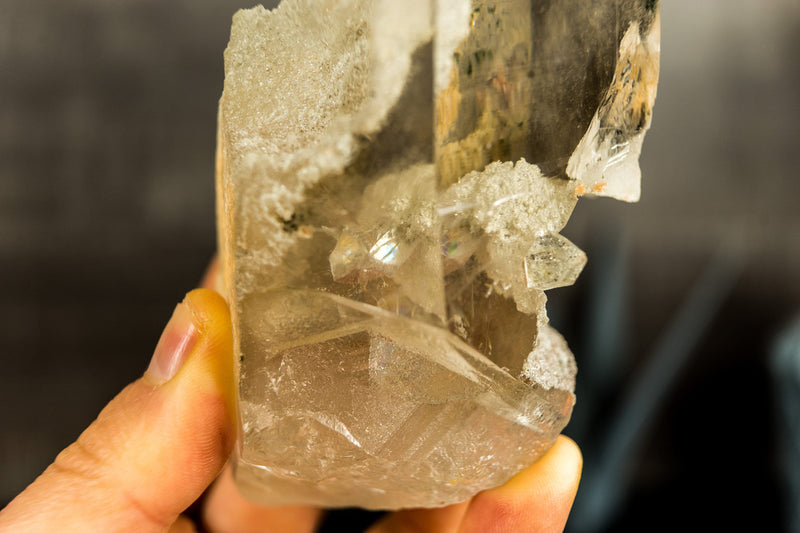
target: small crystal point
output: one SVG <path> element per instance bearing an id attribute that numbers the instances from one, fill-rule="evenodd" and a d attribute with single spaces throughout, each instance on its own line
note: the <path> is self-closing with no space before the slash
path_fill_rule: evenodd
<path id="1" fill-rule="evenodd" d="M 586 256 L 560 234 L 581 194 L 605 194 L 628 200 L 638 198 L 638 155 L 654 101 L 658 59 L 658 3 L 651 0 L 613 0 L 601 3 L 519 0 L 285 0 L 273 12 L 259 7 L 236 14 L 225 59 L 226 80 L 219 111 L 217 185 L 219 249 L 234 329 L 240 431 L 235 466 L 236 483 L 247 498 L 266 505 L 299 504 L 393 509 L 453 504 L 502 483 L 545 453 L 569 419 L 574 402 L 575 362 L 565 340 L 547 324 L 545 290 L 574 282 Z"/>
<path id="2" fill-rule="evenodd" d="M 564 237 L 559 234 L 548 233 L 537 238 L 526 254 L 525 261 L 525 273 L 528 287 L 546 290 L 571 285 L 576 281 L 587 260 L 585 253 Z"/>
<path id="3" fill-rule="evenodd" d="M 369 264 L 368 256 L 367 252 L 356 237 L 349 233 L 343 233 L 338 240 L 336 246 L 330 254 L 330 258 L 331 272 L 334 280 L 339 281 L 343 281 L 347 279 L 356 277 L 357 273 L 367 268 Z"/>
<path id="4" fill-rule="evenodd" d="M 613 80 L 586 133 L 570 158 L 566 173 L 580 182 L 590 195 L 608 196 L 627 201 L 638 201 L 640 194 L 640 172 L 638 163 L 645 132 L 649 128 L 657 90 L 660 53 L 660 20 L 657 13 L 645 25 L 636 20 L 631 21 L 621 41 Z"/>

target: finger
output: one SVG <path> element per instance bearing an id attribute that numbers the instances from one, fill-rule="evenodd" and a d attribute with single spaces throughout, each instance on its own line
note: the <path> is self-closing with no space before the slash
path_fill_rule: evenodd
<path id="1" fill-rule="evenodd" d="M 485 491 L 474 497 L 464 517 L 459 533 L 528 532 L 563 532 L 578 487 L 582 466 L 582 456 L 576 443 L 561 435 L 552 449 L 533 465 L 519 473 L 501 487 Z"/>
<path id="2" fill-rule="evenodd" d="M 243 498 L 236 488 L 230 467 L 227 467 L 214 484 L 206 500 L 203 510 L 204 523 L 208 531 L 215 533 L 235 532 L 239 533 L 256 532 L 260 533 L 271 531 L 293 533 L 304 533 L 313 531 L 323 515 L 320 509 L 307 506 L 292 506 L 270 507 L 257 506 Z M 218 256 L 214 255 L 201 282 L 201 286 L 221 292 L 223 284 Z"/>
<path id="3" fill-rule="evenodd" d="M 215 254 L 212 258 L 201 280 L 200 287 L 210 289 L 216 291 L 224 296 L 222 274 L 218 255 Z"/>
<path id="4" fill-rule="evenodd" d="M 185 517 L 181 516 L 173 523 L 167 533 L 197 533 L 197 529 L 192 521 Z"/>
<path id="5" fill-rule="evenodd" d="M 204 524 L 210 533 L 309 533 L 315 530 L 322 514 L 320 509 L 308 506 L 287 506 L 267 507 L 255 505 L 242 497 L 235 485 L 230 467 L 228 467 L 214 484 L 203 509 Z"/>
<path id="6" fill-rule="evenodd" d="M 397 511 L 389 514 L 369 529 L 367 533 L 456 533 L 468 508 L 470 501 L 435 509 L 413 509 Z"/>
<path id="7" fill-rule="evenodd" d="M 0 514 L 0 530 L 13 523 L 13 531 L 113 531 L 164 532 L 216 477 L 226 461 L 234 441 L 233 413 L 232 342 L 228 309 L 223 299 L 213 291 L 201 289 L 189 293 L 182 304 L 178 305 L 158 344 L 149 368 L 143 377 L 125 388 L 101 413 L 76 442 L 61 453 L 47 470 Z"/>

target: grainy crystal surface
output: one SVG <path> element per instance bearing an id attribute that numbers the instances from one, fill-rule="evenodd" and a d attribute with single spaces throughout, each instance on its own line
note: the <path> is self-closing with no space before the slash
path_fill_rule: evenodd
<path id="1" fill-rule="evenodd" d="M 235 473 L 238 486 L 251 500 L 266 504 L 306 504 L 384 509 L 438 506 L 464 500 L 480 490 L 501 484 L 544 453 L 567 423 L 574 403 L 575 363 L 564 339 L 547 324 L 545 290 L 573 283 L 586 261 L 584 253 L 560 234 L 582 193 L 636 200 L 639 193 L 638 153 L 651 116 L 658 70 L 658 12 L 654 0 L 494 0 L 286 0 L 273 12 L 259 7 L 236 14 L 225 59 L 226 77 L 219 116 L 217 181 L 219 241 L 226 287 L 232 310 L 239 390 L 240 434 Z"/>

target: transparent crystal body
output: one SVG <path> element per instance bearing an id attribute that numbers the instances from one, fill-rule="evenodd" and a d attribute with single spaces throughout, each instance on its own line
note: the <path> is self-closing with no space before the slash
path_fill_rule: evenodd
<path id="1" fill-rule="evenodd" d="M 544 290 L 573 283 L 586 261 L 584 253 L 559 234 L 581 194 L 595 194 L 635 201 L 639 194 L 638 156 L 655 96 L 658 68 L 658 11 L 654 0 L 616 0 L 588 6 L 579 0 L 409 0 L 287 0 L 273 12 L 258 8 L 237 13 L 225 57 L 226 77 L 219 115 L 217 181 L 219 244 L 227 293 L 232 312 L 237 363 L 240 435 L 234 476 L 244 495 L 263 504 L 305 504 L 389 509 L 447 505 L 501 483 L 545 453 L 568 421 L 574 402 L 575 363 L 565 341 L 547 322 Z"/>

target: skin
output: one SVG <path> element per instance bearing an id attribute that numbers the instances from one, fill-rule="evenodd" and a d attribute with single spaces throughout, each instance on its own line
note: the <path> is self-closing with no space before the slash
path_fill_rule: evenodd
<path id="1" fill-rule="evenodd" d="M 316 530 L 324 511 L 311 507 L 261 507 L 250 503 L 237 493 L 227 461 L 235 441 L 233 362 L 230 317 L 226 302 L 214 290 L 200 289 L 190 292 L 168 323 L 147 373 L 120 392 L 73 444 L 60 453 L 51 466 L 0 512 L 0 532 L 105 532 L 170 533 L 204 531 L 211 533 L 310 533 Z M 444 508 L 405 510 L 386 515 L 369 533 L 434 533 L 550 532 L 563 530 L 577 490 L 583 461 L 576 443 L 562 436 L 544 457 L 500 487 L 482 492 L 466 502 Z M 182 513 L 202 496 L 202 524 L 195 524 Z M 202 285 L 216 287 L 217 269 L 212 266 Z"/>

